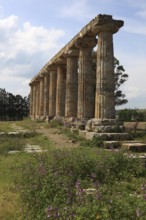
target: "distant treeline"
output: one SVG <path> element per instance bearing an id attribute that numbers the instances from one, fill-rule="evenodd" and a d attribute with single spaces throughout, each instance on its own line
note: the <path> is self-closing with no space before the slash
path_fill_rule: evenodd
<path id="1" fill-rule="evenodd" d="M 118 119 L 120 119 L 118 120 L 125 122 L 123 121 L 128 122 L 137 121 L 141 122 L 146 121 L 146 110 L 132 109 L 124 109 L 120 110 L 117 110 L 116 114 Z"/>
<path id="2" fill-rule="evenodd" d="M 0 121 L 18 120 L 22 120 L 24 116 L 25 117 L 28 116 L 29 112 L 29 96 L 27 97 L 23 97 L 20 95 L 13 95 L 13 94 L 8 92 L 4 89 L 0 88 Z"/>

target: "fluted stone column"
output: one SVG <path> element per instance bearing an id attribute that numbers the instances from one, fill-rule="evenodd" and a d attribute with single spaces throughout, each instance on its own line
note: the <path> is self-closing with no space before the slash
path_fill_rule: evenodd
<path id="1" fill-rule="evenodd" d="M 65 100 L 66 84 L 66 72 L 65 65 L 63 64 L 58 64 L 57 67 L 57 82 L 56 97 L 56 116 L 65 116 Z"/>
<path id="2" fill-rule="evenodd" d="M 29 84 L 30 88 L 30 98 L 29 103 L 30 101 L 29 105 L 30 105 L 29 113 L 30 117 L 32 117 L 33 111 L 33 84 L 31 83 Z"/>
<path id="3" fill-rule="evenodd" d="M 56 70 L 51 70 L 50 73 L 50 77 L 49 92 L 49 115 L 50 117 L 54 117 L 56 114 L 56 91 L 57 75 Z"/>
<path id="4" fill-rule="evenodd" d="M 78 82 L 78 51 L 76 50 L 70 50 L 67 55 L 67 62 L 66 79 L 66 91 L 65 108 L 65 116 L 68 117 L 77 117 L 77 106 Z"/>
<path id="5" fill-rule="evenodd" d="M 44 114 L 44 77 L 42 76 L 40 76 L 40 80 L 39 85 L 40 86 L 39 89 L 39 115 L 41 118 Z"/>
<path id="6" fill-rule="evenodd" d="M 48 72 L 44 74 L 44 116 L 47 118 L 49 115 L 49 87 L 50 77 L 49 72 Z"/>
<path id="7" fill-rule="evenodd" d="M 39 105 L 40 99 L 39 98 L 40 94 L 39 96 L 40 92 L 40 83 L 41 82 L 37 81 L 36 88 L 36 114 L 35 112 L 36 118 L 39 118 L 39 111 L 40 113 Z"/>
<path id="8" fill-rule="evenodd" d="M 35 118 L 36 110 L 36 84 L 34 81 L 33 86 L 33 100 L 32 113 L 32 117 Z"/>
<path id="9" fill-rule="evenodd" d="M 104 118 L 109 119 L 114 119 L 115 117 L 115 106 L 114 91 L 115 87 L 114 80 L 114 63 L 113 42 L 113 33 L 117 32 L 119 28 L 117 23 L 109 24 L 99 28 L 98 32 L 98 38 L 97 59 L 96 80 L 96 89 L 95 110 L 95 118 L 104 119 Z"/>
<path id="10" fill-rule="evenodd" d="M 96 44 L 96 39 L 93 37 L 86 37 L 79 43 L 78 47 L 80 48 L 79 57 L 79 65 L 78 84 L 78 102 L 77 117 L 80 118 L 92 118 L 94 117 L 95 101 L 95 94 L 94 81 L 94 77 L 92 67 L 92 52 L 93 48 Z"/>

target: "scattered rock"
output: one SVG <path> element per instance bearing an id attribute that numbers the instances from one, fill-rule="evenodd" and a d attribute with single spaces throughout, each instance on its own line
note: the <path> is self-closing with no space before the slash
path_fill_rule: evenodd
<path id="1" fill-rule="evenodd" d="M 20 153 L 22 151 L 13 150 L 11 151 L 9 151 L 8 154 L 13 154 Z"/>
<path id="2" fill-rule="evenodd" d="M 17 131 L 16 131 L 14 132 L 8 132 L 8 136 L 17 136 L 21 133 Z"/>
<path id="3" fill-rule="evenodd" d="M 27 144 L 25 147 L 24 151 L 28 153 L 37 153 L 46 152 L 47 150 L 40 149 L 42 148 L 38 145 L 35 145 Z"/>

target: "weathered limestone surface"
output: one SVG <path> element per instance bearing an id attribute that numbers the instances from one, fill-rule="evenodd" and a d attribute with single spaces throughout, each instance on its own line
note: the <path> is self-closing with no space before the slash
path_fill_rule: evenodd
<path id="1" fill-rule="evenodd" d="M 36 85 L 36 118 L 40 117 L 39 116 L 39 106 L 40 98 L 39 100 L 40 89 L 39 80 Z"/>
<path id="2" fill-rule="evenodd" d="M 56 98 L 56 116 L 64 116 L 65 114 L 65 97 L 66 81 L 66 70 L 64 65 L 59 64 L 57 67 L 57 83 Z"/>
<path id="3" fill-rule="evenodd" d="M 115 119 L 101 119 L 93 118 L 87 121 L 85 129 L 88 131 L 99 132 L 99 133 L 108 132 L 124 132 L 125 129 L 124 128 L 123 123 L 122 123 Z"/>
<path id="4" fill-rule="evenodd" d="M 93 37 L 87 37 L 83 39 L 82 40 L 82 41 L 78 43 L 77 42 L 77 47 L 81 48 L 80 49 L 79 58 L 79 65 L 78 84 L 78 104 L 77 117 L 80 118 L 93 118 L 94 116 L 94 103 L 95 99 L 94 84 L 93 78 L 94 79 L 92 67 L 92 52 L 93 48 L 96 44 L 96 39 Z"/>
<path id="5" fill-rule="evenodd" d="M 39 115 L 40 117 L 44 115 L 44 78 L 42 77 L 40 77 L 40 85 L 39 92 L 40 90 L 39 97 Z"/>
<path id="6" fill-rule="evenodd" d="M 76 50 L 70 50 L 68 54 L 67 55 L 67 64 L 66 81 L 66 92 L 65 109 L 65 116 L 68 117 L 77 117 L 77 102 L 78 84 L 78 51 Z"/>
<path id="7" fill-rule="evenodd" d="M 115 118 L 115 114 L 114 93 L 114 88 L 115 90 L 114 81 L 114 64 L 113 45 L 112 32 L 109 32 L 105 30 L 104 30 L 98 34 L 98 39 L 97 60 L 96 81 L 96 91 L 95 112 L 95 118 L 107 118 L 112 119 L 110 118 Z"/>
<path id="8" fill-rule="evenodd" d="M 49 116 L 49 87 L 50 77 L 49 73 L 45 73 L 44 76 L 44 116 L 47 117 Z"/>
<path id="9" fill-rule="evenodd" d="M 32 108 L 32 117 L 35 118 L 36 110 L 36 83 L 33 83 L 33 97 L 32 101 L 33 99 Z"/>
<path id="10" fill-rule="evenodd" d="M 95 136 L 96 137 L 100 138 L 104 140 L 120 140 L 120 141 L 124 140 L 128 140 L 129 138 L 129 134 L 127 133 L 103 133 L 91 132 L 87 132 L 86 135 L 86 139 L 92 140 Z"/>
<path id="11" fill-rule="evenodd" d="M 33 85 L 30 84 L 30 110 L 29 111 L 30 117 L 32 117 L 33 111 Z"/>
<path id="12" fill-rule="evenodd" d="M 122 148 L 126 150 L 128 150 L 140 152 L 146 152 L 146 144 L 138 142 L 126 142 L 128 143 L 124 142 L 126 143 L 122 143 Z"/>
<path id="13" fill-rule="evenodd" d="M 49 116 L 52 117 L 56 115 L 56 91 L 57 75 L 56 70 L 52 70 L 50 73 L 50 78 L 49 93 Z"/>

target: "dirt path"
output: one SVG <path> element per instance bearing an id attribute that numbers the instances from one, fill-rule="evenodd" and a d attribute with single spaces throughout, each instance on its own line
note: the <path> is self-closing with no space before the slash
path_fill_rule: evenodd
<path id="1" fill-rule="evenodd" d="M 36 132 L 43 134 L 44 134 L 44 136 L 48 137 L 53 143 L 55 147 L 66 147 L 68 148 L 79 147 L 79 143 L 78 142 L 74 142 L 70 139 L 65 136 L 61 131 L 58 130 L 60 129 L 54 128 L 45 128 L 43 127 L 39 129 L 36 129 Z"/>

